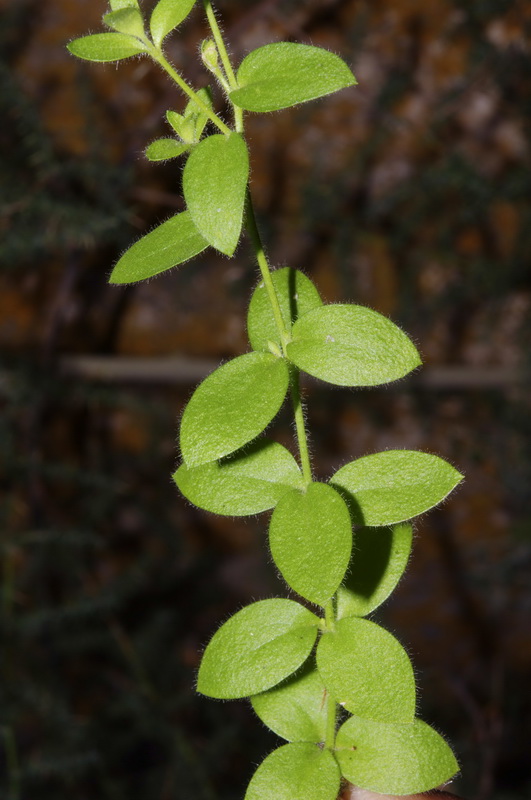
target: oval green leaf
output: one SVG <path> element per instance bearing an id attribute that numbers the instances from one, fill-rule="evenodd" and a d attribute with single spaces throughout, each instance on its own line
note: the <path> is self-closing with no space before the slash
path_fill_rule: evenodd
<path id="1" fill-rule="evenodd" d="M 344 723 L 338 732 L 336 743 L 336 755 L 345 778 L 359 787 L 379 793 L 395 795 L 407 795 L 425 792 L 447 782 L 457 773 L 458 767 L 454 754 L 444 739 L 429 726 L 420 720 L 407 724 L 384 724 L 353 717 Z"/>
<path id="2" fill-rule="evenodd" d="M 204 652 L 199 671 L 197 689 L 201 694 L 220 699 L 234 699 L 250 696 L 269 689 L 293 673 L 305 661 L 312 649 L 317 635 L 318 618 L 298 603 L 290 600 L 274 598 L 257 602 L 244 608 L 232 617 L 217 631 Z"/>
<path id="3" fill-rule="evenodd" d="M 317 649 L 317 666 L 327 689 L 344 708 L 358 716 L 380 722 L 412 722 L 415 712 L 415 681 L 412 667 L 407 654 L 400 644 L 390 633 L 374 623 L 364 619 L 350 617 L 337 621 L 335 632 L 326 632 L 322 636 Z"/>
<path id="4" fill-rule="evenodd" d="M 324 742 L 326 735 L 327 711 L 326 690 L 319 674 L 314 665 L 307 662 L 303 669 L 274 688 L 251 698 L 252 705 L 259 718 L 273 731 L 286 740 L 319 743 Z"/>
<path id="5" fill-rule="evenodd" d="M 181 424 L 180 441 L 183 460 L 189 466 L 195 466 L 219 459 L 239 449 L 259 435 L 277 414 L 285 398 L 289 382 L 289 373 L 286 361 L 267 353 L 248 353 L 232 360 L 217 369 L 202 382 L 192 396 L 184 412 Z"/>
<path id="6" fill-rule="evenodd" d="M 183 212 L 171 218 L 157 227 L 134 244 L 124 253 L 115 266 L 109 279 L 110 284 L 124 284 L 137 282 L 161 273 L 192 258 L 206 249 L 208 245 L 195 227 L 188 212 Z"/>
<path id="7" fill-rule="evenodd" d="M 355 523 L 370 526 L 387 525 L 410 519 L 430 509 L 442 501 L 462 479 L 462 475 L 444 460 L 434 455 L 417 451 L 401 450 L 389 450 L 360 458 L 344 466 L 331 478 L 330 483 L 338 489 L 349 502 Z"/>
<path id="8" fill-rule="evenodd" d="M 288 450 L 278 443 L 261 439 L 245 450 L 226 458 L 219 462 L 212 462 L 196 467 L 192 467 L 182 464 L 173 476 L 176 483 L 183 495 L 195 505 L 213 513 L 231 516 L 242 516 L 256 514 L 274 507 L 286 493 L 304 487 L 304 481 L 300 470 L 294 458 Z"/>
<path id="9" fill-rule="evenodd" d="M 152 13 L 150 20 L 150 29 L 155 46 L 159 47 L 165 37 L 173 30 L 184 21 L 191 11 L 195 3 L 195 0 L 159 0 Z"/>
<path id="10" fill-rule="evenodd" d="M 90 35 L 75 39 L 67 45 L 68 51 L 80 59 L 96 62 L 113 62 L 125 59 L 146 52 L 146 48 L 137 38 L 121 33 L 103 33 Z"/>
<path id="11" fill-rule="evenodd" d="M 349 86 L 356 84 L 356 79 L 345 63 L 336 55 L 324 49 L 297 43 L 280 42 L 266 45 L 255 50 L 248 55 L 241 64 L 237 74 L 239 88 L 230 94 L 231 101 L 247 111 L 264 112 L 273 111 L 289 107 L 327 95 Z"/>
<path id="12" fill-rule="evenodd" d="M 375 311 L 358 305 L 333 304 L 323 306 L 307 313 L 296 322 L 292 331 L 293 341 L 288 345 L 287 354 L 296 366 L 313 376 L 330 383 L 342 386 L 375 386 L 396 380 L 407 374 L 421 363 L 419 355 L 411 340 L 391 321 Z"/>
<path id="13" fill-rule="evenodd" d="M 116 11 L 112 11 L 103 17 L 103 22 L 109 27 L 116 31 L 126 34 L 141 38 L 145 36 L 144 26 L 142 16 L 139 9 L 134 7 L 127 7 Z"/>
<path id="14" fill-rule="evenodd" d="M 202 140 L 193 151 L 187 161 L 183 175 L 183 192 L 187 205 L 197 229 L 210 244 L 225 255 L 232 256 L 239 241 L 242 226 L 244 205 L 249 171 L 249 163 L 246 145 L 242 137 L 234 133 L 227 137 L 221 134 L 212 135 Z"/>
<path id="15" fill-rule="evenodd" d="M 353 616 L 366 616 L 382 604 L 396 587 L 406 567 L 412 544 L 412 528 L 410 524 L 402 523 L 391 527 L 373 528 L 360 528 L 355 535 L 356 544 L 344 584 L 339 587 L 337 597 L 337 618 Z"/>
<path id="16" fill-rule="evenodd" d="M 347 506 L 339 494 L 326 484 L 314 482 L 309 485 L 305 492 L 293 491 L 281 498 L 272 515 L 269 532 L 269 541 L 273 558 L 288 585 L 307 600 L 322 606 L 332 597 L 344 577 L 350 558 L 352 547 L 352 533 L 350 516 Z"/>
<path id="17" fill-rule="evenodd" d="M 291 743 L 282 746 L 270 754 L 257 769 L 247 789 L 245 800 L 336 800 L 340 786 L 340 774 L 336 761 L 329 751 L 319 749 L 315 744 L 299 743 Z"/>
<path id="18" fill-rule="evenodd" d="M 170 138 L 161 138 L 151 143 L 145 150 L 145 154 L 148 159 L 153 162 L 164 161 L 178 157 L 190 149 L 189 145 Z"/>
<path id="19" fill-rule="evenodd" d="M 290 331 L 293 324 L 302 315 L 323 304 L 315 285 L 301 271 L 288 267 L 273 271 L 272 276 L 273 283 L 286 329 Z M 247 324 L 249 340 L 253 349 L 259 351 L 268 351 L 268 342 L 272 342 L 281 347 L 280 337 L 267 291 L 263 282 L 257 286 L 252 295 L 248 311 Z"/>

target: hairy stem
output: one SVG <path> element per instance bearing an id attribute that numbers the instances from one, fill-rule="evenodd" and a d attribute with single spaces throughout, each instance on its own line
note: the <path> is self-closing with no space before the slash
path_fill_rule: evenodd
<path id="1" fill-rule="evenodd" d="M 230 89 L 236 89 L 238 85 L 237 81 L 228 53 L 225 43 L 214 12 L 211 0 L 202 0 L 207 18 L 218 52 L 220 56 Z M 233 104 L 236 132 L 243 132 L 243 110 Z"/>

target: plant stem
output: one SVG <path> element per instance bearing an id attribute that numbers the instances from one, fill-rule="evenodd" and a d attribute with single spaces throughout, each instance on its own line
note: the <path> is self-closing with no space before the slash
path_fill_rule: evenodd
<path id="1" fill-rule="evenodd" d="M 233 132 L 187 83 L 168 61 L 163 54 L 161 50 L 151 46 L 149 52 L 151 56 L 164 70 L 174 81 L 185 94 L 196 103 L 196 104 L 208 117 L 224 135 L 229 135 Z"/>
<path id="2" fill-rule="evenodd" d="M 203 0 L 204 7 L 209 25 L 221 59 L 229 85 L 231 89 L 236 89 L 238 85 L 234 71 L 232 67 L 226 46 L 213 9 L 211 0 Z M 243 110 L 233 104 L 236 132 L 243 132 Z"/>
<path id="3" fill-rule="evenodd" d="M 332 696 L 327 691 L 326 700 L 326 731 L 325 746 L 329 749 L 333 749 L 335 744 L 337 716 L 337 705 Z"/>

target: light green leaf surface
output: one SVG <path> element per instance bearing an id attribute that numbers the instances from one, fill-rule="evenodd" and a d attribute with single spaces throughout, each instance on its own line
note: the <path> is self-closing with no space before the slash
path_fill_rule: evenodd
<path id="1" fill-rule="evenodd" d="M 371 526 L 386 525 L 410 519 L 430 509 L 442 501 L 462 479 L 462 475 L 444 460 L 434 455 L 417 451 L 401 450 L 389 450 L 360 458 L 344 466 L 331 478 L 330 483 L 343 493 L 350 503 L 355 522 Z"/>
<path id="2" fill-rule="evenodd" d="M 208 116 L 201 109 L 193 99 L 190 99 L 184 111 L 184 119 L 185 123 L 183 132 L 187 135 L 191 135 L 191 141 L 197 143 L 200 139 L 208 120 Z M 208 108 L 212 109 L 213 104 L 211 91 L 209 87 L 204 87 L 197 92 L 198 97 Z"/>
<path id="3" fill-rule="evenodd" d="M 228 620 L 216 633 L 205 650 L 199 671 L 197 689 L 201 694 L 220 699 L 232 699 L 250 696 L 269 689 L 293 673 L 307 658 L 315 642 L 319 620 L 316 616 L 299 604 L 291 600 L 275 598 L 256 602 L 244 608 Z"/>
<path id="4" fill-rule="evenodd" d="M 138 0 L 110 0 L 110 7 L 112 11 L 116 11 L 127 8 L 134 8 L 139 9 L 139 5 Z"/>
<path id="5" fill-rule="evenodd" d="M 211 245 L 226 255 L 232 256 L 238 243 L 241 231 L 246 190 L 249 171 L 249 163 L 246 145 L 239 134 L 233 134 L 227 137 L 221 134 L 216 134 L 203 139 L 193 151 L 188 159 L 183 174 L 183 193 L 194 223 L 200 232 Z"/>
<path id="6" fill-rule="evenodd" d="M 66 46 L 70 53 L 79 58 L 95 62 L 112 62 L 122 60 L 141 53 L 146 52 L 145 46 L 137 39 L 122 33 L 102 33 L 85 36 L 72 41 Z"/>
<path id="7" fill-rule="evenodd" d="M 323 306 L 307 313 L 296 322 L 292 332 L 293 340 L 287 347 L 288 357 L 302 370 L 322 380 L 341 386 L 373 386 L 393 381 L 407 374 L 421 363 L 418 352 L 408 337 L 389 319 L 370 309 L 356 305 L 333 304 Z"/>
<path id="8" fill-rule="evenodd" d="M 359 787 L 383 794 L 402 795 L 425 792 L 447 782 L 458 771 L 458 765 L 450 748 L 441 736 L 425 723 L 419 720 L 409 724 L 384 724 L 353 717 L 344 723 L 338 732 L 336 743 L 336 755 L 345 778 Z"/>
<path id="9" fill-rule="evenodd" d="M 142 16 L 138 8 L 128 7 L 120 10 L 110 12 L 103 17 L 104 24 L 116 31 L 126 34 L 141 38 L 145 36 L 144 26 Z"/>
<path id="10" fill-rule="evenodd" d="M 185 497 L 195 505 L 210 512 L 230 516 L 242 516 L 259 513 L 274 507 L 282 496 L 296 488 L 303 488 L 304 481 L 300 470 L 294 458 L 288 450 L 278 443 L 266 440 L 260 440 L 245 450 L 219 461 L 212 462 L 196 467 L 192 467 L 182 464 L 173 476 L 178 487 Z"/>
<path id="11" fill-rule="evenodd" d="M 152 162 L 163 161 L 178 157 L 189 150 L 189 145 L 179 142 L 175 139 L 169 138 L 161 138 L 153 142 L 146 148 L 145 153 L 146 157 Z"/>
<path id="12" fill-rule="evenodd" d="M 412 667 L 406 652 L 399 643 L 390 633 L 371 621 L 350 616 L 338 621 L 334 632 L 326 632 L 322 636 L 317 649 L 317 666 L 326 687 L 339 704 L 352 713 L 364 718 L 382 722 L 412 722 L 415 711 L 415 681 Z"/>
<path id="13" fill-rule="evenodd" d="M 398 583 L 406 567 L 412 544 L 412 526 L 406 522 L 391 527 L 373 528 L 361 528 L 355 532 L 355 546 L 346 579 L 343 585 L 339 587 L 337 597 L 337 618 L 353 616 L 365 616 L 373 611 L 386 600 Z"/>
<path id="14" fill-rule="evenodd" d="M 258 112 L 267 112 L 289 107 L 330 94 L 356 83 L 356 79 L 345 63 L 336 55 L 324 49 L 302 44 L 281 42 L 266 45 L 255 50 L 246 57 L 238 69 L 237 78 L 239 88 L 230 94 L 231 100 L 240 107 L 246 110 Z"/>
<path id="15" fill-rule="evenodd" d="M 292 324 L 305 313 L 323 304 L 318 292 L 312 281 L 301 272 L 292 268 L 286 267 L 273 271 L 272 276 L 273 284 L 278 298 L 282 316 L 287 330 L 291 330 Z M 270 302 L 264 283 L 262 281 L 253 292 L 248 310 L 247 325 L 249 340 L 253 349 L 259 351 L 268 351 L 268 343 L 272 342 L 281 347 L 280 338 Z"/>
<path id="16" fill-rule="evenodd" d="M 248 353 L 232 360 L 217 369 L 202 382 L 192 396 L 184 412 L 181 424 L 180 441 L 183 459 L 188 466 L 195 466 L 219 459 L 239 449 L 259 435 L 277 414 L 285 398 L 289 382 L 288 367 L 285 360 L 266 353 Z"/>
<path id="17" fill-rule="evenodd" d="M 284 745 L 271 753 L 258 768 L 250 782 L 244 800 L 336 800 L 340 786 L 340 774 L 336 761 L 329 751 L 319 749 L 317 745 L 302 743 L 293 743 Z"/>
<path id="18" fill-rule="evenodd" d="M 273 731 L 286 740 L 319 743 L 324 741 L 326 736 L 327 706 L 325 699 L 326 690 L 320 676 L 310 659 L 299 672 L 274 688 L 251 698 L 252 705 L 259 718 Z"/>
<path id="19" fill-rule="evenodd" d="M 352 533 L 350 516 L 346 504 L 338 493 L 326 484 L 314 482 L 310 484 L 305 492 L 294 491 L 285 495 L 278 503 L 272 515 L 269 532 L 269 540 L 273 558 L 285 580 L 296 592 L 309 601 L 322 606 L 332 597 L 343 579 L 349 562 L 352 546 Z"/>
<path id="20" fill-rule="evenodd" d="M 159 47 L 163 39 L 182 22 L 189 14 L 196 0 L 159 0 L 152 13 L 150 20 L 150 29 L 154 44 Z"/>
<path id="21" fill-rule="evenodd" d="M 157 227 L 134 244 L 125 252 L 114 267 L 109 280 L 110 284 L 122 284 L 136 282 L 154 276 L 188 260 L 205 250 L 208 245 L 197 231 L 188 212 L 183 212 L 171 218 Z"/>

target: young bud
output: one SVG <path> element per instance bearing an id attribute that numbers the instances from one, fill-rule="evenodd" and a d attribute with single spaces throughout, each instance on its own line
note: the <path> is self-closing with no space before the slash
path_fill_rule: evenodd
<path id="1" fill-rule="evenodd" d="M 219 65 L 218 52 L 215 43 L 212 39 L 205 39 L 201 45 L 201 57 L 204 64 L 209 71 L 217 75 L 219 71 Z"/>

